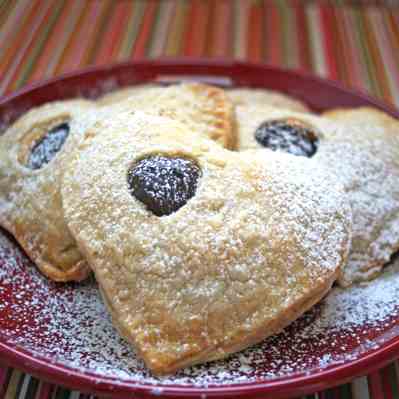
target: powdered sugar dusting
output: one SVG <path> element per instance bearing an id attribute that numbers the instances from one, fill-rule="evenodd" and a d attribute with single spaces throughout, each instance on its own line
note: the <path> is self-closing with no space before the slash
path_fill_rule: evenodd
<path id="1" fill-rule="evenodd" d="M 267 380 L 302 372 L 308 373 L 315 368 L 322 368 L 357 358 L 362 353 L 379 346 L 384 340 L 398 334 L 395 328 L 399 323 L 399 308 L 397 300 L 399 292 L 399 260 L 386 268 L 382 277 L 366 285 L 346 289 L 334 288 L 325 300 L 280 334 L 270 338 L 259 345 L 234 355 L 226 360 L 185 369 L 175 375 L 158 378 L 152 376 L 130 348 L 116 333 L 102 302 L 94 278 L 82 284 L 62 285 L 50 282 L 39 274 L 12 240 L 5 235 L 0 235 L 0 337 L 38 355 L 80 371 L 88 370 L 99 377 L 112 377 L 141 383 L 206 387 Z"/>

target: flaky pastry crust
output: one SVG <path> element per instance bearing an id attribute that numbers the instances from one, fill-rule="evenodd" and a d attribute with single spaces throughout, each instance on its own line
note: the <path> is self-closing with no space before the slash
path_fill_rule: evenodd
<path id="1" fill-rule="evenodd" d="M 399 122 L 382 112 L 369 108 L 363 108 L 352 110 L 331 110 L 322 117 L 261 106 L 237 106 L 237 114 L 240 149 L 263 148 L 254 138 L 254 132 L 260 124 L 266 121 L 295 119 L 314 127 L 314 131 L 319 139 L 317 151 L 311 160 L 324 166 L 335 173 L 344 186 L 353 210 L 353 231 L 352 246 L 347 265 L 343 269 L 338 280 L 339 284 L 345 287 L 357 282 L 370 280 L 378 275 L 393 253 L 399 250 Z"/>
<path id="2" fill-rule="evenodd" d="M 351 229 L 351 215 L 340 185 L 321 168 L 314 168 L 306 158 L 292 163 L 292 156 L 271 152 L 266 161 L 258 152 L 236 153 L 225 150 L 213 142 L 198 135 L 191 135 L 187 126 L 166 118 L 136 112 L 125 116 L 120 114 L 111 121 L 101 121 L 86 132 L 87 140 L 80 145 L 64 175 L 62 190 L 65 218 L 78 244 L 94 271 L 115 325 L 121 333 L 134 347 L 154 373 L 165 374 L 193 364 L 222 358 L 257 342 L 279 331 L 319 300 L 331 286 L 347 256 Z M 128 170 L 139 161 L 153 155 L 179 156 L 191 159 L 201 168 L 201 176 L 194 196 L 182 207 L 168 216 L 156 216 L 130 193 L 127 182 Z"/>
<path id="3" fill-rule="evenodd" d="M 120 104 L 120 109 L 142 110 L 146 112 L 168 117 L 179 121 L 185 124 L 193 131 L 204 135 L 217 142 L 223 146 L 230 149 L 234 149 L 236 145 L 236 137 L 234 106 L 232 102 L 224 90 L 213 86 L 199 83 L 183 83 L 166 87 L 149 87 L 146 89 L 142 87 L 136 90 L 132 87 L 123 93 L 123 100 L 118 102 L 113 102 L 112 105 Z M 127 98 L 125 94 L 131 94 Z M 107 101 L 105 105 L 111 105 Z"/>
<path id="4" fill-rule="evenodd" d="M 0 138 L 0 224 L 12 234 L 44 275 L 55 281 L 78 281 L 84 279 L 89 273 L 90 269 L 76 247 L 75 241 L 71 235 L 64 221 L 60 193 L 61 166 L 65 161 L 68 155 L 80 141 L 80 134 L 75 133 L 74 122 L 86 109 L 93 107 L 91 102 L 83 100 L 72 100 L 68 101 L 50 103 L 31 110 L 15 122 Z M 39 169 L 32 169 L 27 166 L 27 160 L 33 145 L 52 128 L 62 123 L 68 123 L 70 127 L 70 132 L 63 146 L 51 161 Z"/>

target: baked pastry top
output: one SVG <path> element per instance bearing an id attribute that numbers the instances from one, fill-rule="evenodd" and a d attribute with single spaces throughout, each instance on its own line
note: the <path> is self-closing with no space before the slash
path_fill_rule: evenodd
<path id="1" fill-rule="evenodd" d="M 158 89 L 162 87 L 154 84 L 149 83 L 147 84 L 139 84 L 137 85 L 124 87 L 120 89 L 115 90 L 105 94 L 98 99 L 97 100 L 97 105 L 101 106 L 105 106 L 112 105 L 119 102 L 124 100 L 130 97 L 144 93 L 150 89 Z"/>
<path id="2" fill-rule="evenodd" d="M 77 249 L 75 242 L 64 221 L 61 201 L 60 182 L 63 165 L 67 156 L 80 141 L 81 135 L 75 128 L 75 123 L 82 113 L 94 106 L 84 99 L 50 103 L 33 109 L 16 121 L 0 138 L 0 225 L 9 231 L 22 246 L 30 258 L 48 278 L 57 281 L 83 280 L 89 273 L 89 268 Z"/>
<path id="3" fill-rule="evenodd" d="M 283 93 L 267 89 L 243 88 L 235 88 L 227 91 L 227 93 L 235 105 L 240 106 L 250 106 L 254 105 L 265 106 L 270 106 L 282 109 L 286 109 L 299 112 L 310 112 L 310 110 L 305 103 L 295 98 Z"/>
<path id="4" fill-rule="evenodd" d="M 115 325 L 124 337 L 131 342 L 151 370 L 160 374 L 172 372 L 182 367 L 224 357 L 279 331 L 322 298 L 335 279 L 348 254 L 351 226 L 351 213 L 340 185 L 333 177 L 304 158 L 293 161 L 293 156 L 269 151 L 267 157 L 259 156 L 259 152 L 240 153 L 228 151 L 177 121 L 136 111 L 119 115 L 111 120 L 102 120 L 86 132 L 86 139 L 74 154 L 63 178 L 62 193 L 65 218 L 78 244 L 94 271 Z"/>
<path id="5" fill-rule="evenodd" d="M 215 141 L 227 148 L 232 149 L 236 147 L 236 137 L 234 107 L 232 102 L 224 90 L 213 86 L 199 83 L 184 83 L 165 87 L 154 87 L 142 86 L 138 88 L 132 87 L 123 92 L 123 99 L 118 102 L 113 102 L 112 105 L 119 107 L 119 110 L 127 109 L 136 110 L 140 110 L 157 115 L 166 116 L 184 123 L 193 131 L 198 132 Z M 111 105 L 107 100 L 106 105 Z M 118 92 L 114 94 L 117 96 Z"/>
<path id="6" fill-rule="evenodd" d="M 327 112 L 329 119 L 318 117 L 312 115 L 257 106 L 237 107 L 237 114 L 240 149 L 271 147 L 307 157 L 311 157 L 312 161 L 322 164 L 335 173 L 344 186 L 353 210 L 353 237 L 349 259 L 338 280 L 341 285 L 348 286 L 354 282 L 367 280 L 377 275 L 393 253 L 399 248 L 399 134 L 399 122 L 383 113 L 369 108 L 356 110 Z"/>

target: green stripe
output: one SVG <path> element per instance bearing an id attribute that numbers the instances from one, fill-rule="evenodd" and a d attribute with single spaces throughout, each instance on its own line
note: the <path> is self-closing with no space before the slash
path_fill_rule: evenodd
<path id="1" fill-rule="evenodd" d="M 345 384 L 339 387 L 339 397 L 343 399 L 351 399 L 352 397 L 351 385 L 348 383 L 349 384 Z"/>
<path id="2" fill-rule="evenodd" d="M 62 387 L 57 387 L 53 396 L 51 397 L 54 399 L 69 399 L 70 390 L 67 389 Z"/>
<path id="3" fill-rule="evenodd" d="M 36 41 L 32 50 L 31 55 L 27 60 L 24 60 L 25 66 L 21 71 L 20 75 L 16 81 L 16 88 L 20 87 L 28 80 L 33 68 L 36 61 L 40 57 L 41 52 L 45 45 L 50 33 L 55 26 L 58 19 L 64 6 L 66 5 L 65 0 L 59 0 L 55 3 L 56 7 L 50 15 L 48 21 L 44 21 L 44 30 L 40 34 Z"/>
<path id="4" fill-rule="evenodd" d="M 11 376 L 7 390 L 7 394 L 6 395 L 11 398 L 13 398 L 11 397 L 17 398 L 20 392 L 22 385 L 22 383 L 24 376 L 22 372 L 18 370 L 14 369 L 12 372 Z"/>
<path id="5" fill-rule="evenodd" d="M 386 371 L 389 378 L 389 381 L 393 397 L 394 398 L 399 398 L 399 390 L 397 377 L 396 373 L 395 366 L 393 363 L 386 367 Z"/>
<path id="6" fill-rule="evenodd" d="M 127 30 L 118 54 L 118 59 L 124 58 L 128 58 L 131 54 L 133 47 L 138 35 L 141 26 L 141 22 L 144 14 L 146 3 L 141 1 L 137 2 L 138 1 L 134 2 L 134 7 L 132 16 L 128 24 Z"/>
<path id="7" fill-rule="evenodd" d="M 101 44 L 102 44 L 104 35 L 106 31 L 108 20 L 110 20 L 114 11 L 117 2 L 113 0 L 110 0 L 105 8 L 102 13 L 101 20 L 100 18 L 95 22 L 99 27 L 96 33 L 97 37 L 92 46 L 87 57 L 89 63 L 92 63 L 95 59 L 97 53 Z"/>
<path id="8" fill-rule="evenodd" d="M 363 24 L 362 16 L 360 8 L 353 8 L 353 10 L 357 27 L 356 34 L 357 32 L 358 42 L 361 46 L 361 52 L 366 66 L 371 90 L 374 95 L 380 95 L 379 85 L 378 84 L 373 73 L 373 64 L 367 44 L 365 28 Z"/>
<path id="9" fill-rule="evenodd" d="M 296 66 L 296 61 L 292 51 L 293 47 L 292 35 L 294 31 L 290 23 L 292 15 L 293 9 L 284 1 L 279 0 L 278 3 L 278 8 L 281 18 L 281 29 L 283 52 L 283 61 L 286 66 L 291 68 Z"/>
<path id="10" fill-rule="evenodd" d="M 154 39 L 155 41 L 156 39 L 155 33 L 156 31 L 155 27 L 162 22 L 161 17 L 162 19 L 161 11 L 160 2 L 156 2 L 156 8 L 154 18 L 152 25 L 154 27 L 150 32 L 148 40 L 145 47 L 145 55 L 148 56 Z"/>

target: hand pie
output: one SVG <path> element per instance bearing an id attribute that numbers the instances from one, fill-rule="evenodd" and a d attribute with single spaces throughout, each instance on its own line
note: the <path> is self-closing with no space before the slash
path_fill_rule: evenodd
<path id="1" fill-rule="evenodd" d="M 237 107 L 238 129 L 241 149 L 266 147 L 271 149 L 284 151 L 307 157 L 326 166 L 335 173 L 344 186 L 353 210 L 353 230 L 352 245 L 348 262 L 342 272 L 338 281 L 342 286 L 347 286 L 355 282 L 368 280 L 376 276 L 390 257 L 399 247 L 399 134 L 399 122 L 376 110 L 364 109 L 356 111 L 338 111 L 328 114 L 334 120 L 264 107 Z"/>
<path id="2" fill-rule="evenodd" d="M 225 147 L 231 149 L 235 148 L 236 144 L 236 138 L 234 106 L 224 90 L 219 88 L 199 83 L 184 83 L 165 87 L 154 87 L 141 90 L 128 89 L 133 95 L 120 102 L 116 103 L 120 109 L 140 110 L 158 115 L 166 116 L 184 123 L 193 131 L 201 133 Z"/>
<path id="3" fill-rule="evenodd" d="M 83 280 L 88 274 L 89 269 L 79 252 L 63 218 L 60 189 L 61 167 L 67 156 L 79 142 L 81 135 L 77 133 L 75 123 L 84 111 L 92 107 L 92 102 L 81 100 L 50 103 L 31 110 L 15 122 L 0 138 L 0 224 L 13 235 L 43 274 L 55 281 Z"/>
<path id="4" fill-rule="evenodd" d="M 271 153 L 267 159 L 248 154 L 227 151 L 210 140 L 191 133 L 191 129 L 177 121 L 136 112 L 128 118 L 118 117 L 111 121 L 98 123 L 75 154 L 64 175 L 62 190 L 65 218 L 78 244 L 94 271 L 115 325 L 123 336 L 131 343 L 154 373 L 165 374 L 183 367 L 225 357 L 278 332 L 321 299 L 329 289 L 345 260 L 349 248 L 351 220 L 350 210 L 340 186 L 321 168 L 314 168 L 309 160 L 303 158 L 293 163 L 290 155 Z"/>
<path id="5" fill-rule="evenodd" d="M 277 108 L 290 110 L 300 112 L 310 112 L 309 108 L 302 102 L 297 99 L 276 91 L 265 89 L 243 88 L 237 88 L 235 89 L 231 89 L 226 92 L 235 105 L 240 106 L 250 106 L 254 105 L 263 106 L 272 106 Z"/>

